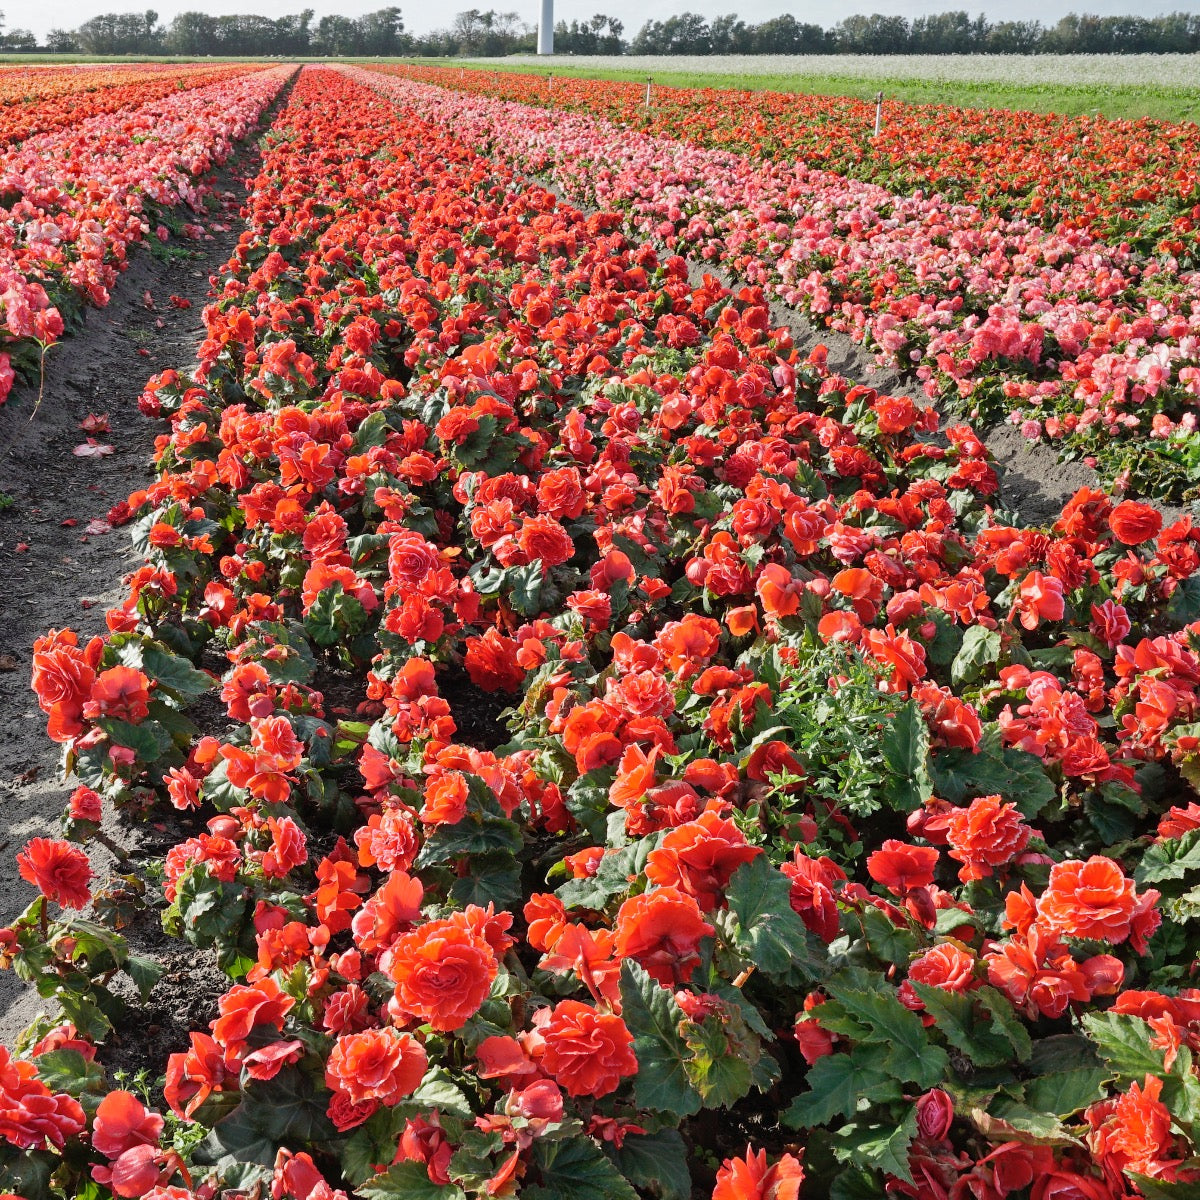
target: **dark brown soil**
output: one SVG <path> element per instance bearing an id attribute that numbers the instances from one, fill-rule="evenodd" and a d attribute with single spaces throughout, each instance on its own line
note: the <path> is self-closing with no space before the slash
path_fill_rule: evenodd
<path id="1" fill-rule="evenodd" d="M 124 1073 L 131 1077 L 144 1070 L 148 1072 L 156 1104 L 161 1104 L 161 1091 L 156 1082 L 165 1070 L 169 1054 L 188 1049 L 191 1030 L 205 1031 L 217 1014 L 217 998 L 227 989 L 229 981 L 210 955 L 202 953 L 188 943 L 167 936 L 162 929 L 158 912 L 145 909 L 123 933 L 141 954 L 156 959 L 165 970 L 144 1005 L 132 986 L 114 986 L 113 990 L 130 1004 L 127 1022 L 118 1021 L 96 1056 L 111 1074 Z"/>
<path id="2" fill-rule="evenodd" d="M 505 692 L 486 692 L 473 683 L 465 670 L 460 667 L 454 667 L 438 674 L 438 692 L 448 703 L 457 728 L 455 741 L 486 750 L 493 750 L 506 744 L 511 738 L 501 714 L 519 699 Z"/>
<path id="3" fill-rule="evenodd" d="M 17 874 L 14 855 L 31 836 L 56 836 L 70 788 L 60 780 L 60 750 L 45 737 L 45 720 L 28 685 L 33 641 L 51 628 L 74 628 L 84 639 L 104 630 L 104 610 L 121 599 L 120 579 L 136 564 L 125 527 L 100 535 L 85 533 L 88 523 L 152 478 L 152 452 L 162 426 L 141 416 L 136 403 L 147 379 L 155 372 L 192 363 L 203 334 L 202 310 L 210 297 L 211 277 L 224 264 L 237 240 L 246 179 L 256 170 L 257 147 L 246 144 L 212 180 L 214 207 L 201 223 L 225 225 L 204 241 L 171 243 L 173 254 L 140 247 L 116 285 L 107 309 L 87 311 L 83 326 L 49 351 L 39 404 L 38 386 L 19 385 L 0 409 L 0 492 L 12 500 L 0 512 L 0 721 L 7 733 L 0 741 L 0 795 L 7 817 L 0 838 L 0 922 L 11 921 L 25 909 L 35 893 Z M 120 1029 L 104 1056 L 110 1067 L 161 1071 L 167 1051 L 187 1046 L 187 1028 L 203 1028 L 224 982 L 207 956 L 163 936 L 156 913 L 146 913 L 125 930 L 134 953 L 159 959 L 167 969 L 132 1028 Z M 141 826 L 106 815 L 105 830 L 139 859 L 159 854 L 190 831 L 160 823 Z M 9 1044 L 45 1004 L 8 971 L 0 974 L 0 1039 Z M 107 413 L 111 430 L 95 436 L 114 450 L 107 457 L 75 457 L 72 449 L 87 439 L 79 423 L 90 413 Z M 117 860 L 97 843 L 88 846 L 98 887 L 117 869 Z M 190 301 L 189 309 L 171 305 L 172 295 Z"/>

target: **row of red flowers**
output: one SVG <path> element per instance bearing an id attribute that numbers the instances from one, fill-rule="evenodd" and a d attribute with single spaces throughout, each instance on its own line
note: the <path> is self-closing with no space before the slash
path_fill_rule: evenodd
<path id="1" fill-rule="evenodd" d="M 114 1010 L 95 978 L 120 967 L 152 984 L 104 929 L 48 906 L 86 906 L 91 882 L 85 855 L 65 841 L 31 843 L 21 869 L 42 894 L 3 939 L 15 968 L 40 979 L 73 1024 L 42 1023 L 2 1073 L 6 1183 L 31 1199 L 83 1190 L 166 1200 L 268 1184 L 275 1199 L 363 1195 L 688 1196 L 699 1181 L 720 1200 L 811 1194 L 1118 1198 L 1194 1178 L 1196 884 L 1200 532 L 1140 504 L 1082 491 L 1049 530 L 1004 525 L 989 509 L 996 476 L 969 426 L 933 441 L 934 415 L 800 361 L 757 289 L 688 284 L 686 262 L 625 238 L 616 213 L 586 217 L 423 118 L 339 73 L 306 68 L 277 122 L 193 377 L 167 371 L 146 389 L 143 410 L 170 418 L 156 482 L 117 510 L 145 557 L 103 640 L 52 632 L 37 645 L 33 686 L 78 779 L 67 831 L 89 837 L 107 805 L 170 804 L 208 819 L 163 865 L 166 928 L 216 953 L 232 980 L 213 1023 L 167 1064 L 168 1119 L 106 1082 L 93 1054 Z M 460 736 L 484 691 L 512 696 L 511 739 Z M 201 733 L 187 717 L 188 700 L 214 686 L 215 651 L 226 721 Z M 353 714 L 328 699 L 333 665 L 357 672 L 365 699 Z"/>
<path id="2" fill-rule="evenodd" d="M 459 90 L 595 114 L 648 133 L 790 163 L 796 160 L 905 194 L 919 189 L 999 213 L 1087 231 L 1115 244 L 1127 242 L 1140 254 L 1177 260 L 1189 267 L 1200 266 L 1200 162 L 1194 121 L 1133 120 L 884 101 L 880 136 L 874 136 L 875 104 L 847 96 L 653 86 L 651 107 L 645 107 L 645 85 L 548 74 L 475 71 L 425 67 L 425 74 Z"/>
<path id="3" fill-rule="evenodd" d="M 898 193 L 799 162 L 779 162 L 637 133 L 587 110 L 564 116 L 554 92 L 549 109 L 499 101 L 508 85 L 484 73 L 452 75 L 431 68 L 397 67 L 381 70 L 455 90 L 390 85 L 409 104 L 530 173 L 544 173 L 576 203 L 622 209 L 638 236 L 653 236 L 673 251 L 727 266 L 818 321 L 863 342 L 887 365 L 914 373 L 932 399 L 989 423 L 1007 418 L 1032 440 L 1048 438 L 1068 454 L 1095 464 L 1116 487 L 1167 500 L 1194 496 L 1200 456 L 1195 417 L 1200 380 L 1200 275 L 1143 259 L 1123 245 L 1108 246 L 1068 224 L 1041 226 L 1023 218 L 1009 219 L 936 195 Z"/>
<path id="4" fill-rule="evenodd" d="M 244 73 L 245 68 L 233 65 L 198 65 L 125 64 L 119 65 L 41 69 L 12 67 L 0 69 L 0 144 L 16 143 L 35 134 L 81 122 L 95 116 L 136 107 L 180 89 L 202 86 Z"/>
<path id="5" fill-rule="evenodd" d="M 63 334 L 64 322 L 85 303 L 103 307 L 132 247 L 152 235 L 165 239 L 169 228 L 161 222 L 170 210 L 186 205 L 193 216 L 203 216 L 201 176 L 224 160 L 284 84 L 292 68 L 224 67 L 194 69 L 181 76 L 173 69 L 131 87 L 126 106 L 113 110 L 100 103 L 92 115 L 27 139 L 0 158 L 0 190 L 7 213 L 4 238 L 0 241 L 0 291 L 4 324 L 0 325 L 0 404 L 8 395 L 19 372 L 36 379 L 42 353 Z M 88 101 L 72 97 L 77 119 L 89 111 Z M 195 221 L 180 222 L 184 234 L 198 235 L 203 231 Z"/>

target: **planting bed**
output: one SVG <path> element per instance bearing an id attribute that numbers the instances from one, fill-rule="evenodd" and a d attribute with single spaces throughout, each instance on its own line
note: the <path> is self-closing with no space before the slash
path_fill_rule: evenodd
<path id="1" fill-rule="evenodd" d="M 777 110 L 747 95 L 745 105 L 719 105 L 705 92 L 664 89 L 647 117 L 624 84 L 402 67 L 391 70 L 453 91 L 402 89 L 411 102 L 497 150 L 523 169 L 546 174 L 575 201 L 620 208 L 642 236 L 655 235 L 680 252 L 729 266 L 781 299 L 868 346 L 883 363 L 911 372 L 943 406 L 985 422 L 1012 421 L 1029 440 L 1048 439 L 1070 457 L 1096 466 L 1121 490 L 1162 498 L 1194 500 L 1200 469 L 1195 403 L 1200 390 L 1200 275 L 1189 269 L 1196 179 L 1172 148 L 1195 128 L 1151 123 L 1139 143 L 1125 123 L 1094 121 L 1095 131 L 1027 129 L 1015 113 L 1002 138 L 980 128 L 981 113 L 923 111 L 938 133 L 924 136 L 902 119 L 891 122 L 893 145 L 874 145 L 861 118 L 819 98 L 775 96 Z M 810 120 L 810 103 L 832 105 L 824 120 L 840 119 L 854 153 L 847 159 L 792 161 L 824 144 L 823 123 Z M 932 158 L 943 193 L 890 191 L 914 178 L 893 168 L 895 155 Z M 1135 203 L 1093 166 L 1096 145 L 1111 148 L 1098 159 L 1127 182 L 1130 157 L 1140 164 Z M 1095 237 L 1107 230 L 1129 239 L 1109 246 Z M 981 143 L 1003 157 L 990 162 L 971 149 Z M 1160 240 L 1165 212 L 1177 236 Z M 768 119 L 783 144 L 765 142 Z M 1087 153 L 1065 153 L 1067 139 Z M 1155 178 L 1176 172 L 1169 185 Z"/>
<path id="2" fill-rule="evenodd" d="M 11 68 L 0 69 L 0 143 L 14 143 L 37 133 L 69 125 L 76 126 L 89 117 L 136 107 L 174 92 L 245 74 L 246 66 L 173 67 L 132 65 L 98 69 L 92 68 L 31 69 Z"/>
<path id="3" fill-rule="evenodd" d="M 16 830 L 2 957 L 47 1011 L 15 995 L 0 1054 L 0 1191 L 25 1197 L 791 1200 L 797 1196 L 1118 1200 L 1200 1188 L 1200 527 L 1126 495 L 1133 485 L 1160 505 L 1187 491 L 1180 458 L 1193 451 L 1185 399 L 1157 413 L 1171 426 L 1158 457 L 1148 437 L 1127 436 L 1116 491 L 1084 485 L 1039 525 L 1016 521 L 980 434 L 932 386 L 888 396 L 850 376 L 864 361 L 799 349 L 772 303 L 815 220 L 850 253 L 902 253 L 904 237 L 960 246 L 922 286 L 1022 289 L 1037 277 L 1057 298 L 1026 311 L 1021 338 L 1086 276 L 1126 272 L 1103 312 L 1073 300 L 1093 342 L 1101 314 L 1116 346 L 1105 371 L 1139 371 L 1151 331 L 1171 387 L 1189 395 L 1188 278 L 1153 293 L 1152 258 L 965 205 L 932 205 L 757 154 L 638 136 L 589 111 L 572 115 L 432 87 L 394 72 L 304 67 L 262 137 L 235 238 L 212 225 L 227 262 L 138 263 L 150 297 L 196 302 L 216 267 L 194 355 L 183 324 L 158 346 L 137 407 L 158 429 L 153 472 L 133 478 L 102 524 L 131 533 L 137 557 L 119 589 L 115 533 L 71 526 L 70 541 L 8 545 L 1 579 L 9 594 L 65 568 L 63 591 L 103 600 L 104 627 L 49 595 L 2 626 L 8 680 L 32 675 L 33 704 L 68 773 L 61 827 Z M 47 448 L 22 433 L 17 452 L 53 472 L 82 409 L 103 398 L 112 431 L 81 441 L 83 467 L 105 488 L 133 472 L 148 430 L 101 366 L 87 396 L 60 394 L 53 353 L 107 354 L 95 317 L 51 354 Z M 1063 411 L 1062 360 L 989 361 L 985 381 L 946 350 L 974 408 L 1036 378 Z M 0 537 L 40 516 L 93 517 L 28 472 Z M 45 756 L 25 737 L 4 769 L 50 778 Z M 1104 394 L 1099 419 L 1110 442 L 1133 398 Z M 261 111 L 288 71 L 217 84 L 252 88 Z M 812 261 L 813 289 L 862 285 Z"/>

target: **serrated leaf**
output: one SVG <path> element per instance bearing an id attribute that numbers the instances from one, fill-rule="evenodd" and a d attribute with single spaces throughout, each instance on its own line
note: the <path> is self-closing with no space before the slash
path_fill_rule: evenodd
<path id="1" fill-rule="evenodd" d="M 809 1090 L 797 1097 L 780 1118 L 782 1123 L 790 1127 L 811 1129 L 827 1124 L 837 1116 L 850 1117 L 856 1112 L 860 1097 L 880 1102 L 899 1098 L 900 1086 L 882 1069 L 881 1056 L 870 1047 L 850 1053 L 835 1053 L 821 1057 L 808 1071 L 806 1080 Z"/>
<path id="2" fill-rule="evenodd" d="M 883 962 L 891 963 L 898 967 L 906 967 L 918 949 L 918 937 L 912 930 L 898 926 L 881 910 L 867 904 L 857 916 L 861 923 L 865 940 L 872 954 Z"/>
<path id="3" fill-rule="evenodd" d="M 935 752 L 931 758 L 934 787 L 937 795 L 955 804 L 964 804 L 977 797 L 998 794 L 1012 799 L 1026 818 L 1033 819 L 1056 798 L 1056 790 L 1040 759 L 1030 753 L 1000 745 L 997 728 L 993 726 L 987 729 L 976 753 L 960 748 L 943 749 Z"/>
<path id="4" fill-rule="evenodd" d="M 595 1142 L 586 1137 L 578 1136 L 555 1141 L 541 1139 L 535 1142 L 532 1166 L 540 1177 L 540 1184 L 531 1186 L 527 1183 L 521 1190 L 522 1200 L 638 1200 L 637 1193 Z"/>
<path id="5" fill-rule="evenodd" d="M 99 718 L 96 723 L 114 744 L 134 751 L 139 762 L 146 764 L 155 762 L 171 749 L 172 741 L 169 733 L 152 720 L 137 725 L 113 718 Z"/>
<path id="6" fill-rule="evenodd" d="M 1034 1041 L 1027 1068 L 1036 1074 L 1048 1074 L 1080 1068 L 1098 1067 L 1100 1063 L 1094 1044 L 1085 1037 L 1074 1033 L 1055 1035 Z"/>
<path id="7" fill-rule="evenodd" d="M 401 1106 L 380 1108 L 363 1124 L 354 1129 L 338 1149 L 338 1158 L 343 1172 L 348 1182 L 356 1187 L 379 1174 L 378 1167 L 392 1155 L 402 1133 L 407 1119 L 407 1110 Z"/>
<path id="8" fill-rule="evenodd" d="M 436 1108 L 441 1114 L 450 1114 L 466 1118 L 472 1115 L 471 1105 L 462 1090 L 453 1080 L 449 1073 L 436 1067 L 429 1071 L 410 1099 L 410 1103 L 427 1110 Z"/>
<path id="9" fill-rule="evenodd" d="M 27 1151 L 22 1154 L 9 1156 L 0 1168 L 0 1190 L 23 1197 L 27 1200 L 51 1200 L 50 1181 L 53 1173 L 62 1164 L 62 1159 L 56 1152 L 44 1151 Z"/>
<path id="10" fill-rule="evenodd" d="M 951 682 L 957 688 L 978 678 L 985 666 L 998 661 L 1001 648 L 1001 636 L 998 629 L 989 630 L 979 625 L 972 625 L 965 632 L 962 644 L 951 665 Z"/>
<path id="11" fill-rule="evenodd" d="M 985 1134 L 989 1133 L 1007 1139 L 1012 1131 L 1027 1135 L 1039 1142 L 1048 1142 L 1052 1144 L 1074 1144 L 1075 1140 L 1053 1113 L 1037 1110 L 1001 1093 L 992 1100 L 986 1113 L 977 1110 L 972 1113 L 972 1118 Z M 1002 1123 L 997 1129 L 996 1122 Z"/>
<path id="12" fill-rule="evenodd" d="M 347 641 L 364 628 L 367 622 L 366 610 L 356 597 L 345 592 L 340 583 L 331 583 L 321 590 L 304 617 L 304 626 L 312 641 L 321 646 L 330 646 Z"/>
<path id="13" fill-rule="evenodd" d="M 670 991 L 662 987 L 634 961 L 627 959 L 622 964 L 620 984 L 623 1018 L 634 1038 L 633 1049 L 638 1061 L 638 1071 L 634 1078 L 635 1096 L 639 1107 L 675 1114 L 680 1117 L 692 1115 L 701 1109 L 702 1099 L 688 1078 L 685 1063 L 686 1048 L 678 1032 L 685 1017 Z"/>
<path id="14" fill-rule="evenodd" d="M 200 949 L 227 942 L 231 930 L 240 929 L 244 924 L 248 902 L 238 884 L 224 882 L 210 875 L 205 867 L 200 865 L 186 872 L 178 884 L 175 905 L 180 915 L 182 936 Z"/>
<path id="15" fill-rule="evenodd" d="M 596 875 L 579 879 L 571 879 L 555 891 L 567 908 L 588 908 L 602 910 L 613 896 L 627 892 L 631 881 L 637 877 L 643 869 L 649 855 L 661 842 L 661 834 L 640 839 L 627 847 L 608 852 L 602 857 Z"/>
<path id="16" fill-rule="evenodd" d="M 164 965 L 152 959 L 130 954 L 124 966 L 124 970 L 131 978 L 138 989 L 143 1001 L 147 1000 L 154 987 L 163 974 L 165 969 Z"/>
<path id="17" fill-rule="evenodd" d="M 104 1068 L 98 1063 L 85 1059 L 79 1051 L 71 1049 L 59 1049 L 41 1054 L 33 1060 L 40 1078 L 52 1092 L 64 1092 L 76 1098 L 89 1091 L 106 1091 Z"/>
<path id="18" fill-rule="evenodd" d="M 275 1141 L 258 1128 L 251 1118 L 247 1105 L 242 1103 L 216 1124 L 195 1152 L 196 1161 L 203 1165 L 219 1165 L 242 1163 L 253 1163 L 269 1169 L 274 1163 L 278 1147 Z"/>
<path id="19" fill-rule="evenodd" d="M 1185 625 L 1200 619 L 1200 575 L 1194 574 L 1187 579 L 1180 582 L 1173 592 L 1165 615 L 1172 628 Z"/>
<path id="20" fill-rule="evenodd" d="M 1084 1014 L 1083 1023 L 1088 1033 L 1095 1039 L 1100 1055 L 1108 1065 L 1110 1074 L 1123 1089 L 1133 1083 L 1143 1084 L 1147 1075 L 1157 1076 L 1163 1080 L 1163 1101 L 1170 1110 L 1174 1119 L 1193 1139 L 1200 1134 L 1200 1081 L 1193 1072 L 1191 1051 L 1185 1046 L 1180 1047 L 1169 1071 L 1165 1067 L 1163 1050 L 1152 1044 L 1156 1034 L 1148 1022 L 1138 1017 L 1110 1012 Z"/>
<path id="21" fill-rule="evenodd" d="M 700 1024 L 689 1021 L 684 1024 L 684 1038 L 689 1052 L 684 1064 L 688 1080 L 701 1096 L 705 1106 L 710 1108 L 731 1106 L 748 1093 L 753 1083 L 754 1068 L 761 1057 L 761 1046 L 742 1021 L 736 1021 L 741 1030 L 734 1028 L 737 1012 L 730 1012 L 725 1019 L 712 1018 Z"/>
<path id="22" fill-rule="evenodd" d="M 1018 1061 L 1023 1063 L 1027 1061 L 1031 1055 L 1032 1045 L 1028 1031 L 1010 1001 L 995 988 L 988 986 L 977 988 L 974 996 L 992 1016 L 994 1026 L 1009 1042 Z"/>
<path id="23" fill-rule="evenodd" d="M 513 608 L 522 615 L 531 618 L 538 616 L 547 606 L 555 590 L 549 585 L 548 573 L 539 558 L 524 566 L 510 568 L 504 572 L 501 586 Z"/>
<path id="24" fill-rule="evenodd" d="M 1015 1057 L 1011 1042 L 991 1026 L 987 1018 L 980 1014 L 972 993 L 954 992 L 909 980 L 912 986 L 935 1021 L 935 1028 L 953 1046 L 964 1054 L 978 1068 L 996 1067 L 1012 1061 Z"/>
<path id="25" fill-rule="evenodd" d="M 822 1026 L 858 1041 L 886 1047 L 881 1064 L 890 1076 L 926 1087 L 936 1086 L 948 1066 L 948 1060 L 944 1050 L 932 1044 L 919 1017 L 903 1005 L 892 988 L 884 983 L 874 986 L 874 979 L 865 972 L 853 975 L 847 972 L 827 982 L 826 989 L 834 1004 L 827 1014 L 825 1004 L 817 1015 Z M 856 986 L 861 982 L 868 986 Z"/>
<path id="26" fill-rule="evenodd" d="M 619 1149 L 606 1142 L 603 1147 L 622 1175 L 636 1187 L 661 1200 L 690 1200 L 692 1185 L 688 1164 L 687 1147 L 680 1133 L 672 1128 L 644 1135 L 628 1134 Z"/>
<path id="27" fill-rule="evenodd" d="M 1164 897 L 1157 904 L 1167 920 L 1181 926 L 1195 920 L 1200 919 L 1200 885 L 1190 889 L 1177 897 Z"/>
<path id="28" fill-rule="evenodd" d="M 440 1185 L 431 1181 L 425 1163 L 417 1161 L 393 1164 L 387 1172 L 376 1176 L 356 1188 L 356 1193 L 365 1200 L 465 1200 L 466 1193 L 455 1184 Z"/>
<path id="29" fill-rule="evenodd" d="M 183 658 L 149 644 L 144 647 L 142 668 L 158 685 L 182 697 L 194 697 L 202 694 L 215 686 L 212 679 Z"/>
<path id="30" fill-rule="evenodd" d="M 1126 1175 L 1137 1187 L 1140 1194 L 1146 1200 L 1195 1200 L 1200 1193 L 1195 1182 L 1177 1181 L 1165 1181 L 1130 1171 Z"/>
<path id="31" fill-rule="evenodd" d="M 353 434 L 353 446 L 355 453 L 360 454 L 371 448 L 384 445 L 387 437 L 388 429 L 387 412 L 378 410 L 368 414 L 359 425 Z"/>
<path id="32" fill-rule="evenodd" d="M 1187 831 L 1181 838 L 1168 839 L 1151 845 L 1143 852 L 1134 872 L 1135 881 L 1139 886 L 1183 878 L 1188 871 L 1200 870 L 1200 828 Z"/>
<path id="33" fill-rule="evenodd" d="M 328 1098 L 310 1075 L 296 1066 L 284 1067 L 271 1081 L 254 1081 L 243 1093 L 247 1102 L 253 1104 L 255 1121 L 263 1131 L 276 1137 L 281 1144 L 294 1142 L 317 1144 L 333 1136 L 335 1129 L 327 1114 Z"/>
<path id="34" fill-rule="evenodd" d="M 114 1027 L 112 1021 L 92 997 L 73 992 L 63 987 L 55 988 L 53 995 L 61 1008 L 64 1016 L 74 1025 L 80 1034 L 96 1042 L 102 1041 Z"/>
<path id="35" fill-rule="evenodd" d="M 490 902 L 499 910 L 512 908 L 521 896 L 520 864 L 512 854 L 499 852 L 472 855 L 470 872 L 455 879 L 449 890 L 450 897 L 462 907 L 472 903 L 485 908 Z"/>
<path id="36" fill-rule="evenodd" d="M 1104 1096 L 1104 1084 L 1112 1073 L 1101 1065 L 1039 1075 L 1024 1084 L 1024 1097 L 1029 1107 L 1034 1110 L 1053 1114 L 1060 1118 L 1068 1117 Z"/>
<path id="37" fill-rule="evenodd" d="M 800 985 L 815 983 L 819 977 L 820 966 L 810 946 L 808 931 L 790 904 L 790 881 L 770 864 L 764 853 L 737 868 L 726 889 L 728 911 L 733 919 L 727 925 L 732 943 L 764 973 Z"/>
<path id="38" fill-rule="evenodd" d="M 909 700 L 886 727 L 882 739 L 882 748 L 885 760 L 893 775 L 888 784 L 889 799 L 902 811 L 915 811 L 933 794 L 933 785 L 928 766 L 930 739 L 928 727 L 918 705 Z"/>
<path id="39" fill-rule="evenodd" d="M 916 1108 L 911 1106 L 903 1121 L 898 1125 L 894 1123 L 863 1125 L 856 1122 L 841 1129 L 833 1136 L 834 1154 L 840 1162 L 881 1170 L 908 1183 L 913 1181 L 908 1165 L 908 1152 L 917 1130 Z"/>
<path id="40" fill-rule="evenodd" d="M 1147 1074 L 1164 1075 L 1164 1052 L 1151 1044 L 1155 1033 L 1147 1022 L 1136 1016 L 1111 1012 L 1085 1013 L 1082 1019 L 1083 1025 L 1094 1041 L 1101 1057 L 1123 1082 L 1142 1082 Z"/>
<path id="41" fill-rule="evenodd" d="M 832 1182 L 829 1194 L 829 1200 L 878 1200 L 884 1193 L 879 1178 L 875 1173 L 852 1167 L 838 1175 Z"/>
<path id="42" fill-rule="evenodd" d="M 502 857 L 515 855 L 522 847 L 523 840 L 520 827 L 504 815 L 494 795 L 481 779 L 472 776 L 465 815 L 457 823 L 439 825 L 425 842 L 415 864 L 419 868 L 443 864 L 465 855 L 490 854 L 496 862 Z"/>
<path id="43" fill-rule="evenodd" d="M 504 818 L 491 817 L 474 819 L 469 815 L 455 825 L 442 825 L 427 839 L 415 864 L 420 868 L 441 864 L 461 856 L 496 852 L 514 855 L 522 846 L 521 830 L 515 823 Z"/>

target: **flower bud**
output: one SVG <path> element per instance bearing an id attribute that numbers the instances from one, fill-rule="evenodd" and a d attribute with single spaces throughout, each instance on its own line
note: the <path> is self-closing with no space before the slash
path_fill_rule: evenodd
<path id="1" fill-rule="evenodd" d="M 935 1142 L 943 1140 L 948 1134 L 954 1118 L 953 1101 L 948 1094 L 940 1089 L 933 1089 L 920 1097 L 916 1103 L 917 1127 L 920 1138 L 927 1142 Z"/>

